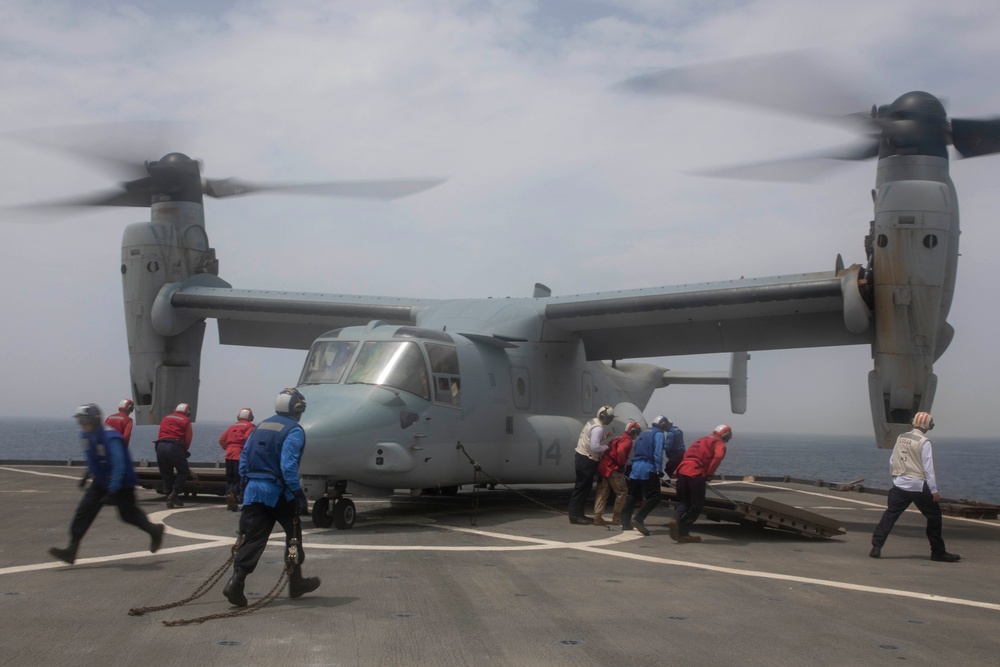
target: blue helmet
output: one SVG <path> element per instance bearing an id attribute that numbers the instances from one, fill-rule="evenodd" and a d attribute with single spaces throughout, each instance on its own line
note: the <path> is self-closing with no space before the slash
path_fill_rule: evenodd
<path id="1" fill-rule="evenodd" d="M 306 402 L 304 397 L 296 388 L 286 388 L 279 393 L 276 399 L 275 406 L 275 412 L 280 415 L 297 418 L 306 410 Z"/>

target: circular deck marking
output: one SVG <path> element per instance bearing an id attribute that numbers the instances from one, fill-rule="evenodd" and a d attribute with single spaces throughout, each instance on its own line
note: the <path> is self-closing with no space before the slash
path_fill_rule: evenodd
<path id="1" fill-rule="evenodd" d="M 392 521 L 382 525 L 419 524 L 433 529 L 494 539 L 517 544 L 474 546 L 335 544 L 309 543 L 309 550 L 323 550 L 385 552 L 418 551 L 437 552 L 487 551 L 508 552 L 564 549 L 674 567 L 678 567 L 729 575 L 814 585 L 838 589 L 1000 611 L 1000 604 L 931 594 L 779 573 L 711 565 L 644 554 L 615 550 L 620 544 L 643 538 L 635 532 L 611 534 L 598 540 L 578 542 L 566 542 L 539 537 L 529 537 L 455 526 L 440 525 L 429 519 L 418 521 Z M 198 533 L 168 526 L 167 534 L 201 541 L 193 544 L 161 548 L 156 554 L 140 551 L 77 559 L 76 565 L 140 559 L 220 547 L 232 548 L 233 536 Z M 766 484 L 742 482 L 748 485 L 828 498 L 874 508 L 882 505 L 859 500 L 840 498 L 823 493 L 793 489 Z M 55 560 L 27 565 L 0 568 L 0 575 L 59 568 L 73 567 Z M 149 515 L 150 521 L 161 522 L 175 514 L 208 509 L 224 510 L 224 506 L 205 505 L 153 512 Z M 946 517 L 950 520 L 1000 528 L 996 523 L 958 517 Z M 70 479 L 77 477 L 0 467 L 7 470 Z M 283 544 L 283 536 L 279 535 L 271 539 L 276 544 Z M 303 531 L 305 535 L 316 534 L 315 529 Z"/>

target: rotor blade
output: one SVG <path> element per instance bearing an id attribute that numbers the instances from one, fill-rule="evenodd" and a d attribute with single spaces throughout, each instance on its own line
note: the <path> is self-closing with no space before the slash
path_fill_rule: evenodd
<path id="1" fill-rule="evenodd" d="M 872 103 L 855 86 L 846 84 L 808 52 L 785 52 L 692 65 L 653 72 L 633 77 L 619 83 L 615 88 L 627 92 L 647 95 L 696 94 L 796 114 L 816 117 L 826 120 L 842 119 L 848 117 L 858 119 L 857 112 L 868 108 Z"/>
<path id="2" fill-rule="evenodd" d="M 951 122 L 952 130 L 952 142 L 956 150 L 965 158 L 980 156 L 1000 152 L 1000 118 L 987 119 L 983 120 L 957 119 L 952 118 Z"/>
<path id="3" fill-rule="evenodd" d="M 383 180 L 373 181 L 353 181 L 301 184 L 256 183 L 235 178 L 226 179 L 205 179 L 204 194 L 217 198 L 237 196 L 261 192 L 284 194 L 296 194 L 389 200 L 412 195 L 442 184 L 446 179 Z"/>
<path id="4" fill-rule="evenodd" d="M 879 151 L 879 139 L 875 135 L 870 141 L 832 152 L 819 153 L 782 159 L 693 172 L 699 175 L 746 180 L 789 182 L 812 182 L 827 175 L 834 170 L 852 161 L 863 160 L 877 156 Z"/>
<path id="5" fill-rule="evenodd" d="M 72 155 L 97 165 L 116 177 L 128 180 L 140 178 L 147 175 L 146 161 L 155 160 L 177 148 L 177 141 L 185 124 L 165 121 L 149 121 L 65 126 L 24 130 L 7 133 L 8 137 L 29 144 Z"/>

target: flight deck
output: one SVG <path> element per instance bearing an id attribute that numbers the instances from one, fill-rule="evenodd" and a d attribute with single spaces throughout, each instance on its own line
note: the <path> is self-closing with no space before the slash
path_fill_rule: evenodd
<path id="1" fill-rule="evenodd" d="M 84 540 L 74 566 L 52 560 L 47 548 L 66 545 L 68 526 L 79 497 L 77 467 L 0 465 L 0 487 L 7 502 L 0 559 L 0 663 L 43 665 L 249 665 L 642 665 L 675 664 L 750 665 L 996 664 L 1000 616 L 1000 522 L 946 515 L 944 535 L 949 550 L 963 555 L 959 564 L 932 563 L 920 513 L 905 512 L 877 560 L 867 557 L 871 532 L 885 506 L 883 495 L 793 482 L 725 479 L 711 485 L 729 500 L 751 504 L 761 498 L 835 521 L 844 534 L 813 536 L 746 523 L 700 519 L 692 532 L 703 537 L 701 544 L 676 544 L 665 527 L 673 511 L 664 503 L 645 522 L 653 534 L 570 524 L 564 514 L 570 486 L 520 486 L 513 490 L 464 490 L 453 497 L 402 494 L 376 500 L 357 499 L 358 518 L 353 530 L 316 529 L 305 519 L 305 574 L 323 578 L 319 590 L 293 602 L 284 595 L 253 613 L 169 628 L 164 623 L 233 611 L 218 586 L 185 606 L 129 617 L 130 608 L 160 605 L 187 597 L 228 560 L 239 519 L 217 495 L 190 496 L 183 508 L 169 509 L 153 490 L 137 490 L 141 508 L 169 528 L 161 551 L 151 555 L 147 535 L 119 521 L 113 508 L 105 508 Z M 283 549 L 275 540 L 246 584 L 251 605 L 269 591 L 279 577 Z"/>

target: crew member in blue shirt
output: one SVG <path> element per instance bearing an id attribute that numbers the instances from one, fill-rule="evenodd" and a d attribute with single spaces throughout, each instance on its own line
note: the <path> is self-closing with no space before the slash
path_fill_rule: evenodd
<path id="1" fill-rule="evenodd" d="M 644 524 L 646 516 L 660 503 L 660 479 L 666 474 L 665 469 L 671 472 L 684 453 L 683 434 L 664 416 L 657 416 L 646 431 L 639 435 L 633 447 L 632 467 L 628 477 L 629 494 L 622 511 L 622 531 L 635 529 L 645 536 L 651 534 Z M 633 521 L 633 510 L 641 499 L 642 506 Z"/>
<path id="2" fill-rule="evenodd" d="M 65 549 L 53 548 L 49 550 L 51 555 L 70 564 L 74 564 L 80 542 L 104 505 L 115 505 L 122 520 L 139 528 L 151 536 L 150 551 L 154 553 L 160 548 L 165 529 L 163 525 L 151 523 L 144 512 L 136 506 L 135 492 L 136 476 L 125 440 L 119 432 L 103 424 L 99 407 L 93 403 L 78 407 L 74 415 L 81 429 L 81 439 L 88 467 L 88 475 L 94 479 L 79 503 L 70 527 L 70 543 Z M 88 476 L 84 476 L 79 485 L 85 486 Z"/>
<path id="3" fill-rule="evenodd" d="M 286 555 L 294 536 L 297 540 L 297 562 L 290 573 L 289 597 L 297 598 L 318 588 L 321 580 L 317 577 L 304 578 L 300 569 L 305 556 L 302 546 L 301 527 L 295 518 L 308 512 L 308 502 L 300 484 L 299 467 L 305 444 L 305 433 L 298 421 L 306 406 L 305 398 L 295 389 L 284 389 L 276 398 L 275 415 L 261 422 L 247 441 L 241 453 L 239 471 L 244 491 L 244 497 L 239 529 L 243 539 L 235 557 L 233 574 L 224 588 L 224 596 L 236 607 L 248 606 L 244 591 L 246 576 L 254 571 L 277 521 L 285 530 Z"/>

